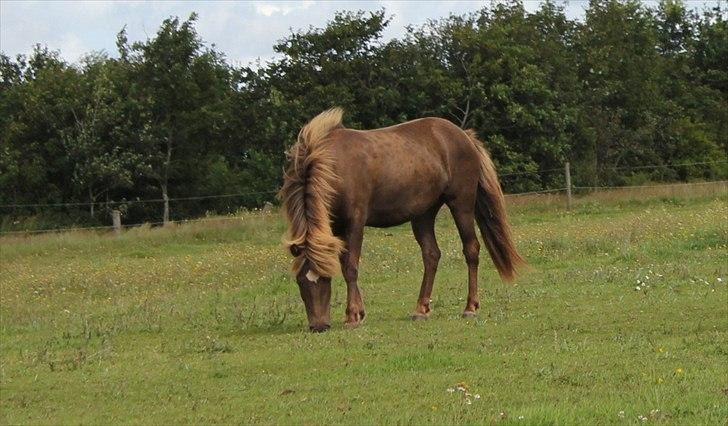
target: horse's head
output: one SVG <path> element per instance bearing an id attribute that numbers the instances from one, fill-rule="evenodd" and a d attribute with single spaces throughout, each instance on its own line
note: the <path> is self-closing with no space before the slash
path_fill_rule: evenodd
<path id="1" fill-rule="evenodd" d="M 330 329 L 330 308 L 331 286 L 331 277 L 323 277 L 314 272 L 309 266 L 308 261 L 304 261 L 303 265 L 297 274 L 296 279 L 298 284 L 301 297 L 304 303 L 310 330 L 314 332 L 322 332 Z"/>

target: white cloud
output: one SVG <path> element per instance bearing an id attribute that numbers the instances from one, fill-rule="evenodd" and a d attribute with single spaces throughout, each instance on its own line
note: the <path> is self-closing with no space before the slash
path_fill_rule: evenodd
<path id="1" fill-rule="evenodd" d="M 67 33 L 62 35 L 58 42 L 58 49 L 62 52 L 64 57 L 74 62 L 79 60 L 83 56 L 94 49 L 89 48 L 79 36 L 71 33 Z"/>
<path id="2" fill-rule="evenodd" d="M 298 10 L 306 10 L 316 2 L 313 1 L 305 1 L 301 2 L 297 2 L 293 3 L 289 2 L 256 2 L 255 7 L 256 13 L 268 17 L 270 17 L 275 14 L 288 15 L 290 12 Z"/>

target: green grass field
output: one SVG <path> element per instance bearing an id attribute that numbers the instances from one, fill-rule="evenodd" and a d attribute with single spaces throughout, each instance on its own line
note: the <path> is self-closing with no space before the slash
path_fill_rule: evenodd
<path id="1" fill-rule="evenodd" d="M 433 296 L 433 311 L 428 322 L 409 321 L 418 293 L 422 269 L 419 250 L 408 226 L 384 230 L 367 229 L 359 278 L 367 310 L 366 324 L 355 330 L 343 329 L 345 288 L 340 278 L 335 279 L 331 332 L 309 334 L 298 290 L 288 274 L 288 258 L 279 246 L 284 224 L 278 217 L 249 213 L 238 220 L 214 221 L 156 229 L 132 229 L 117 237 L 109 234 L 81 233 L 1 238 L 0 423 L 65 424 L 132 423 L 304 423 L 633 424 L 727 424 L 728 415 L 728 204 L 725 196 L 711 199 L 581 203 L 568 214 L 558 207 L 517 205 L 510 210 L 518 245 L 531 266 L 514 285 L 500 283 L 484 250 L 481 255 L 481 309 L 476 320 L 460 319 L 466 293 L 466 269 L 457 235 L 447 210 L 441 211 L 437 232 L 443 254 Z"/>

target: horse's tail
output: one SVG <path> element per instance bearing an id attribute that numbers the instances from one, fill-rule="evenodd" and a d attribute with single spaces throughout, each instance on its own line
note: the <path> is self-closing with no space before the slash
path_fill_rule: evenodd
<path id="1" fill-rule="evenodd" d="M 331 131 L 342 126 L 343 109 L 335 108 L 321 113 L 302 128 L 295 143 L 287 153 L 289 163 L 284 175 L 284 182 L 278 196 L 282 200 L 283 210 L 289 223 L 289 228 L 284 239 L 284 245 L 295 257 L 292 268 L 296 275 L 308 260 L 310 270 L 319 276 L 333 277 L 339 268 L 339 257 L 344 247 L 343 241 L 333 235 L 330 220 L 330 210 L 335 194 L 334 184 L 339 179 L 334 168 L 334 161 L 324 141 Z"/>
<path id="2" fill-rule="evenodd" d="M 476 199 L 475 213 L 476 221 L 480 229 L 488 251 L 502 279 L 506 281 L 512 281 L 516 274 L 516 266 L 526 263 L 516 250 L 506 212 L 504 196 L 498 179 L 494 165 L 483 145 L 478 139 L 475 130 L 465 130 L 469 138 L 479 152 L 481 167 Z"/>

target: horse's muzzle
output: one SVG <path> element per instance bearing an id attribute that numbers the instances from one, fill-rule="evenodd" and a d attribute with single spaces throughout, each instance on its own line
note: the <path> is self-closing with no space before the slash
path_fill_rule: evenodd
<path id="1" fill-rule="evenodd" d="M 309 328 L 311 332 L 319 333 L 324 332 L 330 329 L 330 324 L 327 323 L 323 324 L 310 325 Z"/>

